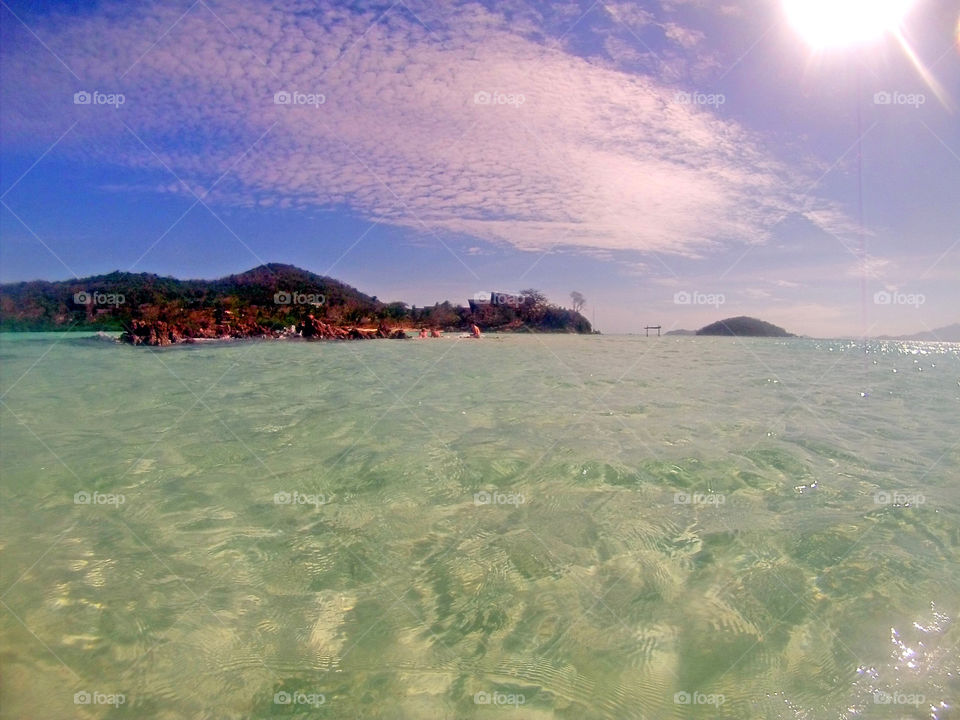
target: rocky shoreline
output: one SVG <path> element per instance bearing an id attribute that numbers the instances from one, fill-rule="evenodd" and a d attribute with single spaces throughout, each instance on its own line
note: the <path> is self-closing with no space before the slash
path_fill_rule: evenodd
<path id="1" fill-rule="evenodd" d="M 216 326 L 203 330 L 200 334 L 192 333 L 176 322 L 133 320 L 129 328 L 120 335 L 119 341 L 130 345 L 165 346 L 216 340 L 251 339 L 285 339 L 300 338 L 310 340 L 356 340 L 386 338 L 405 339 L 409 337 L 403 328 L 391 328 L 383 324 L 375 328 L 363 328 L 355 326 L 339 326 L 323 322 L 310 315 L 298 325 L 294 325 L 278 330 L 255 322 Z"/>

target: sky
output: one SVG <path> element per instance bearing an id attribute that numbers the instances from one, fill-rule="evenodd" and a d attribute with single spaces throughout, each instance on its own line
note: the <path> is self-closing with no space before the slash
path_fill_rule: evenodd
<path id="1" fill-rule="evenodd" d="M 960 6 L 945 0 L 915 0 L 895 30 L 863 42 L 818 49 L 777 0 L 650 0 L 646 2 L 432 2 L 354 3 L 211 0 L 148 2 L 4 2 L 0 4 L 0 281 L 59 280 L 119 270 L 211 279 L 270 262 L 290 263 L 347 282 L 372 296 L 422 305 L 447 299 L 462 305 L 477 292 L 540 289 L 555 303 L 569 306 L 573 289 L 587 297 L 584 314 L 606 333 L 642 332 L 645 325 L 692 329 L 734 315 L 754 315 L 802 335 L 828 337 L 915 333 L 960 321 Z"/>

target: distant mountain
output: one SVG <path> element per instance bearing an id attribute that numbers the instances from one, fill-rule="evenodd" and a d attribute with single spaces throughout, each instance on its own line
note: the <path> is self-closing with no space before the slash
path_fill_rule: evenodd
<path id="1" fill-rule="evenodd" d="M 692 336 L 697 334 L 695 331 L 683 329 L 667 331 L 664 335 L 669 336 Z"/>
<path id="2" fill-rule="evenodd" d="M 758 319 L 745 316 L 739 316 L 718 321 L 696 331 L 696 335 L 719 336 L 779 337 L 795 337 L 782 328 Z"/>
<path id="3" fill-rule="evenodd" d="M 915 334 L 906 336 L 901 336 L 892 339 L 905 340 L 912 340 L 934 342 L 938 341 L 947 342 L 960 342 L 960 323 L 955 323 L 950 325 L 942 327 L 929 331 L 919 332 Z"/>

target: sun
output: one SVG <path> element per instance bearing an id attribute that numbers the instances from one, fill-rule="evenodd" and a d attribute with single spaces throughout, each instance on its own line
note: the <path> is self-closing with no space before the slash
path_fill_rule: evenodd
<path id="1" fill-rule="evenodd" d="M 889 32 L 895 32 L 914 0 L 783 0 L 784 9 L 791 23 L 809 44 L 816 49 L 839 48 L 868 42 L 878 39 Z"/>

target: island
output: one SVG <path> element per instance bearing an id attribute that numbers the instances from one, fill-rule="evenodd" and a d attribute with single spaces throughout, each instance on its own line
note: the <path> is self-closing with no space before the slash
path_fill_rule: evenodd
<path id="1" fill-rule="evenodd" d="M 884 335 L 876 338 L 878 340 L 917 341 L 930 342 L 943 342 L 956 343 L 960 342 L 960 323 L 954 323 L 950 325 L 923 331 L 908 335 L 902 335 L 893 337 Z"/>
<path id="2" fill-rule="evenodd" d="M 746 316 L 738 316 L 721 320 L 706 326 L 696 331 L 696 336 L 727 336 L 750 337 L 796 337 L 780 327 L 758 319 Z"/>
<path id="3" fill-rule="evenodd" d="M 214 280 L 184 280 L 147 273 L 120 272 L 56 282 L 38 281 L 0 284 L 0 331 L 121 330 L 120 341 L 135 345 L 158 346 L 218 339 L 259 338 L 344 340 L 378 338 L 407 338 L 409 332 L 420 328 L 437 331 L 465 331 L 476 325 L 485 331 L 592 333 L 591 323 L 577 311 L 550 304 L 544 294 L 532 288 L 511 294 L 493 291 L 476 294 L 465 307 L 445 301 L 421 308 L 402 302 L 384 302 L 342 282 L 288 264 L 268 263 L 247 271 Z"/>

